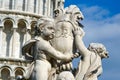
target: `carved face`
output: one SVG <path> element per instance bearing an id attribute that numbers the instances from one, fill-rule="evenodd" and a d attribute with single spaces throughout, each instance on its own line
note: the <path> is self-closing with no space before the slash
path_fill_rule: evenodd
<path id="1" fill-rule="evenodd" d="M 98 56 L 99 54 L 101 58 L 109 58 L 108 52 L 104 46 L 100 47 L 97 49 Z"/>
<path id="2" fill-rule="evenodd" d="M 102 51 L 104 52 L 99 53 L 102 59 L 103 58 L 109 58 L 108 52 L 106 51 Z"/>
<path id="3" fill-rule="evenodd" d="M 84 19 L 82 12 L 78 9 L 80 8 L 75 8 L 73 12 L 73 13 L 72 17 L 73 15 L 73 19 L 75 22 L 79 22 L 79 20 L 83 20 L 83 17 Z"/>
<path id="4" fill-rule="evenodd" d="M 55 17 L 60 17 L 64 14 L 63 13 L 62 9 L 56 9 L 54 12 L 54 17 L 57 18 Z"/>
<path id="5" fill-rule="evenodd" d="M 42 26 L 41 33 L 44 37 L 44 38 L 50 40 L 48 39 L 53 39 L 54 37 L 54 24 L 51 22 L 47 22 L 44 26 L 43 28 Z"/>
<path id="6" fill-rule="evenodd" d="M 59 10 L 55 10 L 54 13 L 54 17 L 60 16 L 59 15 L 60 10 L 59 12 Z"/>
<path id="7" fill-rule="evenodd" d="M 89 50 L 96 53 L 102 58 L 109 58 L 108 52 L 103 44 L 99 43 L 91 43 L 88 48 Z"/>

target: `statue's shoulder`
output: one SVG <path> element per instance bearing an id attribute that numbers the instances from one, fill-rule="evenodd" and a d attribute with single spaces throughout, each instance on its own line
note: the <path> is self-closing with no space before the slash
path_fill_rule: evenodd
<path id="1" fill-rule="evenodd" d="M 25 55 L 26 53 L 30 53 L 31 49 L 33 46 L 33 45 L 39 40 L 34 38 L 32 39 L 31 39 L 26 42 L 25 43 L 22 48 L 22 54 Z"/>
<path id="2" fill-rule="evenodd" d="M 22 48 L 22 49 L 27 48 L 31 46 L 37 41 L 38 41 L 38 40 L 34 38 L 32 39 L 31 39 L 26 42 L 25 43 Z"/>

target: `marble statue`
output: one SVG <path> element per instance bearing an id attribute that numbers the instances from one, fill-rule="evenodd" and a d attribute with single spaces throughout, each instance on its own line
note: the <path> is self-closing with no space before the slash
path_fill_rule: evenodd
<path id="1" fill-rule="evenodd" d="M 55 13 L 55 16 L 54 19 L 55 19 L 55 37 L 52 39 L 51 43 L 53 47 L 57 50 L 65 54 L 67 54 L 68 53 L 70 56 L 72 54 L 75 53 L 75 49 L 74 48 L 75 48 L 75 45 L 74 45 L 74 34 L 73 34 L 73 31 L 74 31 L 74 26 L 76 22 L 76 17 L 77 19 L 82 19 L 83 18 L 83 16 L 81 16 L 82 14 L 80 13 L 80 10 L 78 8 L 76 9 L 76 5 L 75 8 L 74 7 L 72 7 L 73 9 L 71 9 L 71 5 L 70 8 L 67 9 L 66 10 L 63 10 L 63 9 L 57 9 L 55 10 L 56 13 Z M 59 68 L 64 70 L 71 70 L 72 69 L 72 65 L 70 61 L 68 64 L 67 63 L 65 65 L 63 65 L 63 67 Z M 76 9 L 76 10 L 73 10 L 73 9 Z M 82 34 L 82 32 L 79 33 Z M 78 13 L 77 15 L 76 13 Z M 64 44 L 64 45 L 61 45 Z M 74 47 L 74 48 L 73 47 Z M 73 51 L 74 50 L 74 51 Z M 62 63 L 62 62 L 61 62 Z"/>
<path id="2" fill-rule="evenodd" d="M 56 10 L 56 12 L 58 12 L 56 17 L 55 15 L 55 36 L 52 41 L 52 46 L 56 48 L 55 49 L 61 52 L 64 52 L 64 54 L 69 53 L 69 54 L 73 54 L 76 53 L 77 49 L 83 57 L 82 64 L 81 74 L 80 77 L 81 75 L 81 80 L 82 80 L 82 77 L 83 79 L 85 73 L 87 72 L 88 66 L 87 67 L 88 63 L 90 54 L 85 51 L 87 49 L 84 44 L 82 40 L 82 38 L 84 35 L 85 34 L 82 28 L 83 26 L 79 21 L 83 19 L 84 18 L 82 14 L 82 13 L 77 6 L 73 5 L 70 6 L 64 10 L 60 9 Z M 72 66 L 71 62 L 69 63 L 65 63 L 67 64 L 62 65 L 63 67 L 60 66 L 60 70 L 62 69 L 63 71 L 66 70 L 64 71 L 68 70 L 72 70 Z M 65 45 L 61 45 L 61 43 L 63 44 Z M 58 14 L 59 12 L 59 16 Z"/>
<path id="3" fill-rule="evenodd" d="M 24 46 L 23 47 L 23 52 L 25 53 L 29 52 L 26 50 L 29 50 L 27 46 L 31 46 L 32 48 L 32 52 L 33 50 L 32 54 L 28 53 L 30 56 L 31 54 L 33 58 L 33 62 L 31 64 L 30 69 L 28 73 L 31 77 L 31 80 L 48 80 L 49 72 L 50 74 L 52 64 L 51 63 L 51 59 L 61 60 L 65 61 L 69 61 L 72 60 L 73 55 L 65 55 L 62 53 L 54 49 L 49 42 L 49 39 L 50 41 L 53 37 L 54 39 L 54 21 L 51 19 L 47 18 L 43 18 L 39 20 L 36 27 L 37 27 L 36 30 L 37 28 L 36 32 L 37 31 L 35 38 L 30 40 L 31 41 L 26 42 Z"/>
<path id="4" fill-rule="evenodd" d="M 83 31 L 83 26 L 80 22 L 84 17 L 82 13 L 78 7 L 74 5 L 72 5 L 64 9 L 62 8 L 55 9 L 53 19 L 45 17 L 39 19 L 37 22 L 35 29 L 35 37 L 31 39 L 25 43 L 22 49 L 22 52 L 26 59 L 31 60 L 32 60 L 32 62 L 30 66 L 28 67 L 28 71 L 27 75 L 24 76 L 25 79 L 36 80 L 97 80 L 97 77 L 101 74 L 102 70 L 102 66 L 101 59 L 106 58 L 108 58 L 108 54 L 106 49 L 104 45 L 99 43 L 91 43 L 87 49 L 85 45 L 84 46 L 83 38 L 85 34 L 84 29 Z M 81 57 L 77 70 L 78 71 L 74 71 L 73 68 L 72 61 L 74 58 L 78 58 L 80 55 Z"/>
<path id="5" fill-rule="evenodd" d="M 89 54 L 90 54 L 89 67 L 87 71 L 84 76 L 83 80 L 98 80 L 97 77 L 101 75 L 102 71 L 102 64 L 101 60 L 104 58 L 108 58 L 109 57 L 108 52 L 103 44 L 99 43 L 91 43 L 88 48 Z M 80 61 L 79 65 L 78 70 L 77 69 L 78 73 L 79 73 L 79 72 L 81 68 L 81 64 L 82 65 Z M 78 78 L 79 76 L 79 74 L 78 75 L 77 73 Z M 80 79 L 75 79 L 78 80 Z"/>

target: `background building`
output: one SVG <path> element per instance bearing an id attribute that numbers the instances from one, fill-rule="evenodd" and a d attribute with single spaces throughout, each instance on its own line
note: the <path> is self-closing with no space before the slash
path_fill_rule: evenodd
<path id="1" fill-rule="evenodd" d="M 64 0 L 0 0 L 0 80 L 14 80 L 17 75 L 25 75 L 26 73 L 26 69 L 29 64 L 29 61 L 26 61 L 22 55 L 21 50 L 21 48 L 26 41 L 30 39 L 33 35 L 33 28 L 36 23 L 36 22 L 40 17 L 45 16 L 53 16 L 53 10 L 61 5 L 63 8 Z"/>

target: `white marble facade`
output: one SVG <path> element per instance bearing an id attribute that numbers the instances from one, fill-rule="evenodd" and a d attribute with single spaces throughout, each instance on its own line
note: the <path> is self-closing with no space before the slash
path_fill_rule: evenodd
<path id="1" fill-rule="evenodd" d="M 52 13 L 54 12 L 52 12 L 54 8 L 55 8 L 60 5 L 61 1 L 64 2 L 63 0 L 0 0 L 0 9 L 5 10 L 6 10 L 21 11 L 33 13 L 39 14 L 43 14 L 47 16 L 52 16 Z"/>
<path id="2" fill-rule="evenodd" d="M 0 80 L 14 80 L 17 74 L 18 75 L 23 75 L 27 72 L 25 70 L 27 66 L 28 64 L 29 66 L 29 60 L 28 62 L 24 60 L 24 58 L 21 53 L 21 48 L 26 41 L 32 37 L 33 37 L 33 28 L 38 18 L 45 15 L 46 16 L 53 16 L 53 10 L 58 7 L 61 6 L 63 7 L 63 4 L 64 0 L 0 0 Z"/>

